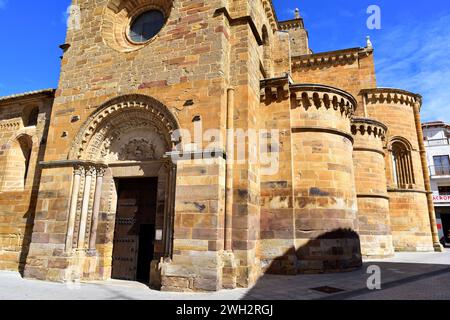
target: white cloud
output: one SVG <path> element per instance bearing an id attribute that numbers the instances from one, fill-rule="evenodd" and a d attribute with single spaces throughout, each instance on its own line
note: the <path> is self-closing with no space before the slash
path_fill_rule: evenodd
<path id="1" fill-rule="evenodd" d="M 450 14 L 431 21 L 422 21 L 412 25 L 404 24 L 382 34 L 378 39 L 379 46 L 375 46 L 376 52 L 378 85 L 385 87 L 396 87 L 417 93 L 422 94 L 424 99 L 422 115 L 423 121 L 442 120 L 450 123 L 450 66 L 450 61 L 449 57 L 450 47 Z"/>

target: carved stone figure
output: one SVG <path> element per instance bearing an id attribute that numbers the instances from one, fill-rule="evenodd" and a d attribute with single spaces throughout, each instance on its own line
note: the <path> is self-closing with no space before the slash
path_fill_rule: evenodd
<path id="1" fill-rule="evenodd" d="M 155 146 L 145 139 L 141 138 L 142 139 L 134 139 L 127 143 L 123 148 L 119 154 L 119 160 L 123 161 L 127 160 L 131 161 L 132 160 L 139 161 L 152 160 L 156 160 Z"/>

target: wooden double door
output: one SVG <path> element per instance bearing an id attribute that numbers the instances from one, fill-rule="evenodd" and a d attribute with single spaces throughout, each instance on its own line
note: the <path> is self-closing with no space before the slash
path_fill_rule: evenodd
<path id="1" fill-rule="evenodd" d="M 148 284 L 150 280 L 150 265 L 153 258 L 154 250 L 155 228 L 157 201 L 157 178 L 144 178 L 140 179 L 118 179 L 116 182 L 118 186 L 118 199 L 113 246 L 112 273 L 112 278 L 124 280 L 137 281 Z"/>

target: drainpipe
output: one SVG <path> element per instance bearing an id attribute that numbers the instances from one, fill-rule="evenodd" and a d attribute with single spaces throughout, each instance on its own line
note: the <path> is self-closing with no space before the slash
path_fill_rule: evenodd
<path id="1" fill-rule="evenodd" d="M 226 162 L 226 183 L 225 187 L 226 192 L 225 209 L 225 218 L 224 247 L 225 251 L 232 251 L 232 221 L 233 199 L 233 171 L 234 149 L 234 92 L 235 94 L 234 88 L 227 89 L 227 117 L 226 130 L 227 128 L 226 137 L 226 153 L 227 157 Z"/>
<path id="2" fill-rule="evenodd" d="M 417 134 L 419 145 L 419 149 L 421 160 L 423 175 L 424 177 L 425 189 L 427 193 L 427 200 L 429 216 L 433 241 L 433 245 L 436 252 L 443 252 L 443 248 L 439 241 L 436 219 L 433 200 L 431 188 L 430 179 L 428 172 L 428 167 L 425 147 L 423 133 L 421 125 L 421 119 L 420 115 L 421 101 L 416 101 L 414 104 L 414 112 L 415 122 Z"/>

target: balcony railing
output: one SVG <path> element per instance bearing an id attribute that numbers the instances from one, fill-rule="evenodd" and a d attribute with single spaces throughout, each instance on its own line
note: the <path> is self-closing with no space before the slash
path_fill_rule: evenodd
<path id="1" fill-rule="evenodd" d="M 450 176 L 450 165 L 446 166 L 431 166 L 429 167 L 430 175 L 431 177 L 438 176 Z"/>
<path id="2" fill-rule="evenodd" d="M 425 140 L 425 145 L 430 147 L 435 146 L 437 146 L 450 145 L 449 137 L 444 139 L 439 139 Z"/>

